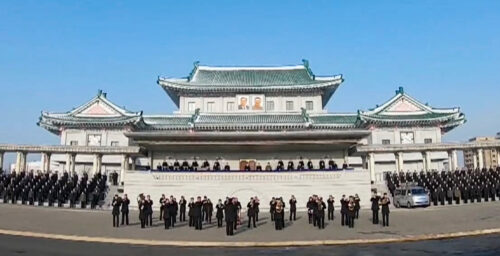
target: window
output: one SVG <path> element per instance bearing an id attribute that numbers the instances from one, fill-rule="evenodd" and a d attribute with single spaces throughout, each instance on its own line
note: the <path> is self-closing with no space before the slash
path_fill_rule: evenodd
<path id="1" fill-rule="evenodd" d="M 207 112 L 214 112 L 215 108 L 215 103 L 213 102 L 208 102 L 207 105 Z"/>
<path id="2" fill-rule="evenodd" d="M 424 143 L 427 144 L 432 144 L 432 139 L 430 138 L 426 138 L 425 140 L 424 138 Z"/>
<path id="3" fill-rule="evenodd" d="M 266 104 L 266 111 L 274 111 L 274 101 L 267 101 Z"/>
<path id="4" fill-rule="evenodd" d="M 111 146 L 116 146 L 114 147 L 119 146 L 119 142 L 117 141 L 111 141 Z"/>
<path id="5" fill-rule="evenodd" d="M 293 105 L 293 101 L 286 101 L 286 111 L 293 111 L 294 107 Z"/>
<path id="6" fill-rule="evenodd" d="M 313 110 L 313 101 L 306 101 L 306 110 L 311 111 Z"/>
<path id="7" fill-rule="evenodd" d="M 70 140 L 70 145 L 73 146 L 78 146 L 78 141 L 74 140 L 72 140 L 71 142 Z"/>
<path id="8" fill-rule="evenodd" d="M 195 110 L 195 102 L 188 102 L 188 111 L 190 112 L 194 112 Z"/>
<path id="9" fill-rule="evenodd" d="M 383 139 L 382 142 L 383 145 L 389 145 L 390 144 L 390 140 L 388 139 Z"/>
<path id="10" fill-rule="evenodd" d="M 234 109 L 235 107 L 235 103 L 233 102 L 227 102 L 227 111 L 232 111 L 236 110 Z"/>

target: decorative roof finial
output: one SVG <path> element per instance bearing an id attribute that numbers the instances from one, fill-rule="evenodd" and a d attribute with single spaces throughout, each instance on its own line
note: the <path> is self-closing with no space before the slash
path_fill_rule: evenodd
<path id="1" fill-rule="evenodd" d="M 397 91 L 396 89 L 396 94 L 404 94 L 404 89 L 401 85 L 398 89 Z"/>
<path id="2" fill-rule="evenodd" d="M 101 89 L 99 89 L 97 95 L 97 96 L 101 96 L 103 92 Z"/>
<path id="3" fill-rule="evenodd" d="M 310 69 L 309 65 L 309 61 L 306 59 L 302 59 L 303 65 L 306 69 L 309 74 L 312 78 L 314 80 L 315 80 L 315 76 L 311 69 Z"/>
<path id="4" fill-rule="evenodd" d="M 304 67 L 309 68 L 309 61 L 306 59 L 302 59 L 302 60 Z"/>
<path id="5" fill-rule="evenodd" d="M 194 65 L 193 69 L 190 73 L 187 79 L 189 81 L 191 81 L 192 77 L 193 79 L 194 74 L 198 68 L 199 66 L 200 61 L 196 61 L 192 64 Z"/>

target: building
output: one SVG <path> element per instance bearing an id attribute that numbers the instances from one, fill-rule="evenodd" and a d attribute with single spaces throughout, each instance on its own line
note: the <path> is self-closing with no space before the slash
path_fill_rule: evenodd
<path id="1" fill-rule="evenodd" d="M 473 150 L 464 150 L 464 160 L 465 166 L 469 169 L 474 169 L 479 166 L 489 168 L 494 168 L 498 167 L 498 150 L 495 148 L 491 148 L 487 149 L 482 149 L 477 152 Z M 476 137 L 469 139 L 469 142 L 483 142 L 498 141 L 500 138 L 491 136 L 489 137 Z"/>
<path id="2" fill-rule="evenodd" d="M 324 76 L 315 75 L 305 60 L 302 65 L 270 67 L 224 67 L 202 66 L 197 63 L 186 78 L 158 78 L 157 82 L 179 109 L 170 115 L 149 115 L 124 109 L 109 100 L 106 93 L 100 92 L 88 102 L 68 112 L 62 113 L 42 112 L 38 125 L 59 136 L 63 145 L 98 146 L 121 146 L 136 145 L 147 149 L 147 156 L 130 159 L 136 169 L 154 168 L 165 163 L 171 165 L 175 161 L 207 160 L 212 163 L 217 160 L 223 164 L 229 164 L 232 170 L 239 170 L 248 163 L 253 170 L 257 164 L 276 166 L 279 160 L 287 161 L 310 160 L 317 166 L 320 160 L 333 160 L 340 166 L 345 164 L 357 169 L 367 168 L 368 160 L 351 154 L 352 148 L 358 145 L 418 144 L 441 143 L 442 135 L 465 122 L 464 114 L 457 108 L 438 109 L 422 103 L 410 96 L 400 87 L 388 101 L 371 109 L 348 113 L 330 113 L 324 108 L 343 81 L 342 75 Z M 445 169 L 448 165 L 448 152 L 429 152 L 429 156 L 419 153 L 383 154 L 372 154 L 369 160 L 374 162 L 374 174 L 371 180 L 381 180 L 383 171 L 404 170 Z M 122 159 L 117 156 L 105 156 L 102 161 L 104 171 L 119 170 Z M 78 156 L 76 160 L 76 170 L 88 170 L 92 168 L 92 157 Z M 64 168 L 67 157 L 55 156 L 51 159 Z"/>

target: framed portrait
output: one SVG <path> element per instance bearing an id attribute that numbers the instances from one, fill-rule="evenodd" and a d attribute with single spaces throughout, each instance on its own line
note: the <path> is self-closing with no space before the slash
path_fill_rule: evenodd
<path id="1" fill-rule="evenodd" d="M 237 98 L 237 107 L 238 111 L 259 112 L 263 112 L 265 109 L 265 96 L 263 95 L 238 95 Z"/>

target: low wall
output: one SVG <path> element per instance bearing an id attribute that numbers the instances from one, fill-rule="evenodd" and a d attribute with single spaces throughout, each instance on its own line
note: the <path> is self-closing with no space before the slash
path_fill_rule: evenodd
<path id="1" fill-rule="evenodd" d="M 270 198 L 282 196 L 287 206 L 291 195 L 296 196 L 298 210 L 305 210 L 305 206 L 309 196 L 315 194 L 324 197 L 325 203 L 330 194 L 335 197 L 337 207 L 340 206 L 339 200 L 343 194 L 350 195 L 358 194 L 361 199 L 361 206 L 366 208 L 370 205 L 369 199 L 371 195 L 370 175 L 367 170 L 357 171 L 347 170 L 349 171 L 316 171 L 310 172 L 306 171 L 288 172 L 160 172 L 138 171 L 128 171 L 125 176 L 124 191 L 131 200 L 131 208 L 137 208 L 136 198 L 141 193 L 150 194 L 154 202 L 154 208 L 158 209 L 161 193 L 167 196 L 174 195 L 178 201 L 183 194 L 188 201 L 190 197 L 203 196 L 208 196 L 215 205 L 219 198 L 224 200 L 226 196 L 237 196 L 245 209 L 250 197 L 258 196 L 261 202 L 260 208 L 264 210 L 268 209 Z"/>

